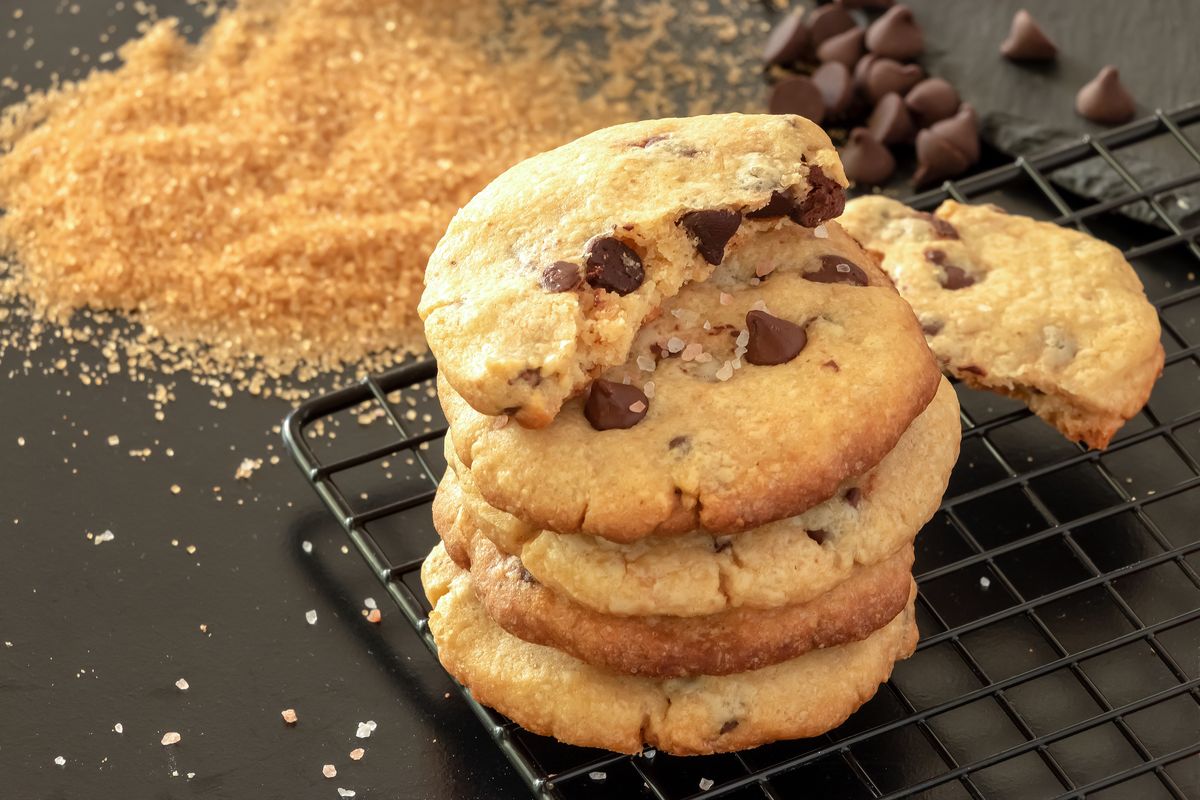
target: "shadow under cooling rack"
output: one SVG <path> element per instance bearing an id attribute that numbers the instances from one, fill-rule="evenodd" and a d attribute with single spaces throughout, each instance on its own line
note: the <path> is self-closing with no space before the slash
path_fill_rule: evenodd
<path id="1" fill-rule="evenodd" d="M 1146 409 L 1128 423 L 1105 453 L 1088 452 L 1062 438 L 1013 401 L 960 386 L 964 445 L 942 507 L 917 538 L 918 619 L 923 636 L 916 652 L 863 708 L 838 729 L 815 739 L 777 743 L 736 754 L 682 759 L 648 751 L 633 757 L 564 745 L 529 733 L 462 694 L 535 795 L 546 798 L 895 798 L 1200 797 L 1200 386 L 1200 215 L 1181 213 L 1173 192 L 1200 184 L 1200 155 L 1192 138 L 1200 127 L 1200 106 L 1188 106 L 919 195 L 908 202 L 926 210 L 946 199 L 988 203 L 1087 231 L 1120 247 L 1138 272 L 1161 318 L 1167 366 Z M 421 360 L 303 404 L 287 418 L 283 436 L 293 458 L 430 650 L 435 652 L 419 580 L 420 561 L 436 541 L 428 508 L 445 465 L 441 447 L 446 424 L 436 400 L 434 361 Z M 1164 138 L 1193 157 L 1196 169 L 1156 185 L 1141 185 L 1122 157 L 1124 147 Z M 1095 203 L 1054 188 L 1053 172 L 1094 160 L 1129 187 L 1123 196 Z M 1136 207 L 1158 219 L 1157 227 L 1131 221 L 1123 211 Z"/>

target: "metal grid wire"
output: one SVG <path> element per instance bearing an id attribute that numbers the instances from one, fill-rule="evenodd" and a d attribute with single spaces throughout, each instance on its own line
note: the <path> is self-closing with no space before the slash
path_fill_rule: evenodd
<path id="1" fill-rule="evenodd" d="M 1040 797 L 1200 797 L 1200 492 L 1200 217 L 1166 213 L 1177 189 L 1200 186 L 1200 153 L 1186 130 L 1200 121 L 1200 104 L 1149 118 L 1045 155 L 1017 162 L 910 199 L 913 206 L 929 210 L 945 199 L 985 202 L 1078 228 L 1118 244 L 1138 271 L 1161 317 L 1166 369 L 1147 408 L 1124 428 L 1106 453 L 1089 452 L 1065 441 L 1016 402 L 961 386 L 963 449 L 942 508 L 917 539 L 918 618 L 923 636 L 912 659 L 898 664 L 890 682 L 842 727 L 816 739 L 772 744 L 743 753 L 684 759 L 649 752 L 632 757 L 560 744 L 527 732 L 462 694 L 537 797 L 753 798 Z M 435 651 L 418 574 L 422 557 L 435 540 L 427 509 L 445 465 L 440 448 L 445 424 L 433 396 L 434 362 L 425 359 L 306 403 L 287 418 L 283 437 L 297 463 L 431 651 Z M 1122 196 L 1098 204 L 1057 190 L 1048 175 L 1094 159 L 1129 187 Z M 1156 185 L 1142 186 L 1122 158 L 1145 145 L 1183 148 L 1197 169 Z M 386 436 L 374 425 L 338 445 L 319 435 L 324 425 L 365 413 L 385 416 Z M 1118 212 L 1151 209 L 1163 228 L 1131 222 Z M 366 475 L 376 475 L 372 492 L 357 491 Z M 376 493 L 381 468 L 388 479 Z"/>

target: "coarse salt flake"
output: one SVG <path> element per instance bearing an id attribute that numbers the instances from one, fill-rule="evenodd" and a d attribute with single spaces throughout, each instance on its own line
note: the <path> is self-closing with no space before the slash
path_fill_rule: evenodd
<path id="1" fill-rule="evenodd" d="M 164 734 L 161 740 L 161 745 L 166 746 L 175 745 L 181 741 L 181 735 L 177 732 L 170 731 Z"/>
<path id="2" fill-rule="evenodd" d="M 349 756 L 352 760 L 357 761 L 362 759 L 365 753 L 365 749 L 360 747 L 350 751 Z"/>
<path id="3" fill-rule="evenodd" d="M 106 530 L 101 533 L 96 535 L 93 540 L 93 545 L 98 545 L 115 540 L 115 536 L 111 530 Z"/>
<path id="4" fill-rule="evenodd" d="M 813 234 L 815 238 L 820 239 L 828 239 L 828 230 L 824 224 L 816 226 L 813 230 Z"/>
<path id="5" fill-rule="evenodd" d="M 776 265 L 772 263 L 767 263 L 765 264 L 761 263 L 756 266 L 755 273 L 757 277 L 761 278 L 767 276 L 776 269 Z"/>
<path id="6" fill-rule="evenodd" d="M 684 341 L 678 337 L 673 337 L 668 338 L 667 345 L 667 349 L 671 354 L 679 353 L 684 349 L 686 345 Z"/>
<path id="7" fill-rule="evenodd" d="M 726 306 L 731 304 L 733 299 L 731 295 L 722 291 L 719 295 L 719 301 L 721 305 Z"/>
<path id="8" fill-rule="evenodd" d="M 980 586 L 984 589 L 989 588 L 991 582 L 989 578 L 984 576 L 979 579 Z"/>
<path id="9" fill-rule="evenodd" d="M 751 309 L 765 312 L 769 313 L 767 306 L 764 300 L 760 299 L 754 302 L 751 306 Z"/>
<path id="10" fill-rule="evenodd" d="M 703 350 L 703 345 L 699 343 L 693 342 L 686 346 L 681 353 L 681 359 L 686 362 L 694 360 Z"/>
<path id="11" fill-rule="evenodd" d="M 298 719 L 297 712 L 293 708 L 289 708 L 281 711 L 281 716 L 284 722 L 290 725 L 296 723 Z"/>
<path id="12" fill-rule="evenodd" d="M 318 617 L 317 613 L 315 609 L 305 612 L 305 618 L 308 624 L 315 625 L 317 621 Z"/>
<path id="13" fill-rule="evenodd" d="M 113 727 L 114 731 L 119 734 L 123 734 L 123 723 L 117 722 Z"/>
<path id="14" fill-rule="evenodd" d="M 655 397 L 656 385 L 654 381 L 648 381 L 643 386 L 643 392 L 647 398 L 652 399 Z"/>
<path id="15" fill-rule="evenodd" d="M 641 413 L 647 409 L 647 404 L 643 401 L 637 401 L 629 405 L 629 411 L 633 413 Z"/>
<path id="16" fill-rule="evenodd" d="M 607 776 L 605 771 L 591 771 L 588 775 L 591 780 L 596 781 L 605 781 Z"/>
<path id="17" fill-rule="evenodd" d="M 339 795 L 344 798 L 354 797 L 357 793 L 353 790 L 347 789 L 339 787 L 337 790 Z"/>
<path id="18" fill-rule="evenodd" d="M 181 691 L 185 691 L 189 689 L 189 684 L 187 680 L 182 677 L 175 682 L 175 686 Z"/>
<path id="19" fill-rule="evenodd" d="M 336 767 L 332 764 L 325 764 L 322 769 L 322 773 L 324 777 L 328 779 L 336 777 L 337 773 Z"/>
<path id="20" fill-rule="evenodd" d="M 747 346 L 749 341 L 749 330 L 741 330 L 735 340 L 736 347 L 742 348 Z"/>
<path id="21" fill-rule="evenodd" d="M 713 787 L 714 781 L 710 779 L 706 778 L 701 778 L 699 782 L 699 788 L 703 791 L 707 791 Z"/>
<path id="22" fill-rule="evenodd" d="M 359 739 L 369 738 L 376 729 L 378 724 L 372 720 L 367 721 L 358 723 L 355 735 Z"/>
<path id="23" fill-rule="evenodd" d="M 313 545 L 311 541 L 303 540 L 301 544 L 302 551 L 307 554 L 311 554 L 313 550 Z"/>
<path id="24" fill-rule="evenodd" d="M 636 362 L 640 370 L 648 372 L 652 372 L 655 371 L 656 363 L 654 359 L 648 356 L 643 355 L 637 357 Z"/>
<path id="25" fill-rule="evenodd" d="M 734 367 L 730 361 L 725 361 L 723 365 L 716 371 L 715 376 L 719 381 L 727 381 L 733 376 Z"/>
<path id="26" fill-rule="evenodd" d="M 376 600 L 372 597 L 366 597 L 363 602 L 365 608 L 370 609 L 374 609 L 378 608 Z"/>
<path id="27" fill-rule="evenodd" d="M 64 766 L 66 762 L 66 758 L 60 755 L 54 759 L 54 763 L 60 766 Z"/>

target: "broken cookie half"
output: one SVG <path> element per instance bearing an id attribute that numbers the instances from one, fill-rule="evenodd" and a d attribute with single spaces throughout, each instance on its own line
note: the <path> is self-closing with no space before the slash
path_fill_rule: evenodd
<path id="1" fill-rule="evenodd" d="M 948 200 L 930 215 L 883 197 L 864 197 L 850 202 L 840 222 L 879 262 L 916 313 L 931 347 L 946 370 L 969 385 L 1015 397 L 1071 439 L 1097 449 L 1104 449 L 1118 429 L 1143 407 L 1163 367 L 1159 320 L 1134 270 L 1116 248 L 1081 232 L 1006 212 L 994 206 L 971 206 Z"/>

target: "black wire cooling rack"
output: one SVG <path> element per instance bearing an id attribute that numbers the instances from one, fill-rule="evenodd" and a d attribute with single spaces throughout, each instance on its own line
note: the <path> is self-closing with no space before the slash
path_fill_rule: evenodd
<path id="1" fill-rule="evenodd" d="M 1200 215 L 1191 214 L 1182 190 L 1200 188 L 1200 154 L 1191 138 L 1200 130 L 1200 104 L 1155 116 L 1042 156 L 1023 160 L 910 199 L 917 208 L 930 209 L 946 198 L 986 203 L 1086 230 L 1119 246 L 1139 273 L 1161 317 L 1167 366 L 1146 409 L 1128 423 L 1105 453 L 1088 452 L 1064 440 L 1015 402 L 958 386 L 963 412 L 963 450 L 942 507 L 917 538 L 918 619 L 923 636 L 913 657 L 898 664 L 891 680 L 847 724 L 819 738 L 774 744 L 736 754 L 684 759 L 648 752 L 631 757 L 564 745 L 529 733 L 462 694 L 537 798 L 881 798 L 1200 797 L 1200 385 Z M 432 652 L 419 576 L 420 560 L 436 540 L 428 507 L 445 464 L 440 447 L 445 428 L 433 387 L 435 364 L 426 359 L 308 402 L 288 416 L 283 437 L 300 468 Z M 1115 175 L 1128 191 L 1098 204 L 1052 186 L 1054 171 L 1083 165 Z M 1131 164 L 1162 147 L 1181 147 L 1197 170 L 1143 186 Z M 1131 214 L 1158 219 L 1158 227 L 1130 221 Z M 321 434 L 337 425 L 338 438 Z"/>

